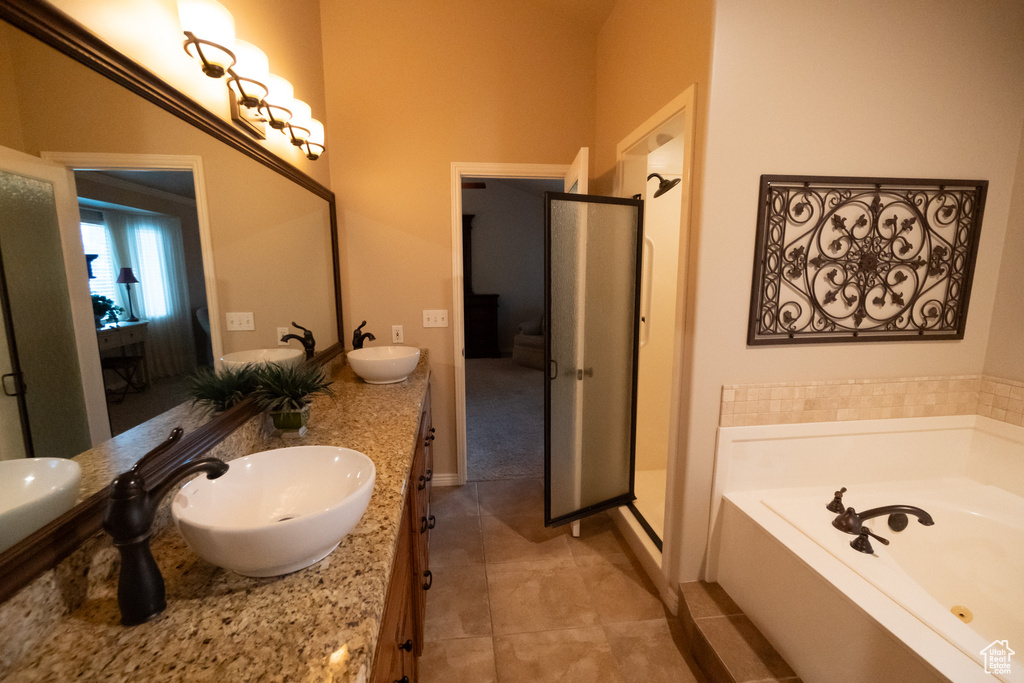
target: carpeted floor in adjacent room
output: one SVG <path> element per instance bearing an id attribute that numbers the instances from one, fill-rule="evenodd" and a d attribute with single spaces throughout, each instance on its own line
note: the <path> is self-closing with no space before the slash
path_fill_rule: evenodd
<path id="1" fill-rule="evenodd" d="M 468 479 L 472 481 L 543 477 L 544 439 L 544 377 L 542 371 L 518 365 L 510 358 L 490 358 L 486 359 L 467 359 L 466 364 L 467 445 Z"/>

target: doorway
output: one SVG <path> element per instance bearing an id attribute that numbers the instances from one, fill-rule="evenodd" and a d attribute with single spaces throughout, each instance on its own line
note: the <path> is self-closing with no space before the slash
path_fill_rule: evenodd
<path id="1" fill-rule="evenodd" d="M 467 360 L 465 352 L 466 336 L 465 302 L 467 293 L 464 265 L 464 215 L 468 214 L 463 205 L 463 183 L 486 182 L 478 179 L 511 180 L 546 180 L 561 183 L 561 189 L 575 189 L 586 192 L 587 172 L 589 161 L 588 149 L 583 148 L 571 165 L 539 164 L 466 163 L 454 162 L 451 169 L 452 207 L 452 253 L 453 309 L 452 314 L 456 391 L 456 430 L 457 472 L 449 476 L 435 475 L 435 483 L 439 486 L 465 484 L 469 479 L 469 470 L 467 442 Z M 476 276 L 472 275 L 474 290 L 485 294 L 475 282 Z M 520 323 L 513 322 L 517 330 Z"/>
<path id="2" fill-rule="evenodd" d="M 214 368 L 193 175 L 190 170 L 75 170 L 83 246 L 89 263 L 89 288 L 93 300 L 116 306 L 114 311 L 95 320 L 111 435 L 116 436 L 186 401 L 188 378 L 197 367 Z"/>
<path id="3" fill-rule="evenodd" d="M 544 351 L 544 193 L 563 190 L 563 179 L 468 177 L 462 181 L 463 255 L 466 403 L 467 481 L 537 479 L 543 477 L 544 421 L 543 355 Z"/>

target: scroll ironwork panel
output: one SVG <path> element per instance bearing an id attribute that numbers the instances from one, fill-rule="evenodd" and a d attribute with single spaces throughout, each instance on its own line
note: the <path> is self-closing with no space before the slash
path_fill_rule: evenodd
<path id="1" fill-rule="evenodd" d="M 761 178 L 757 235 L 747 344 L 785 344 L 819 342 L 963 339 L 983 211 L 988 183 L 981 181 L 765 175 Z"/>

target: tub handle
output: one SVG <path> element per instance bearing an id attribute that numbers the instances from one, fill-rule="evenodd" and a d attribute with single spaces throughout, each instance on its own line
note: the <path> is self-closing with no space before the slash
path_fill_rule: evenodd
<path id="1" fill-rule="evenodd" d="M 868 528 L 864 525 L 861 529 L 857 538 L 850 542 L 850 546 L 860 552 L 867 554 L 873 554 L 873 550 L 868 536 L 872 537 L 880 542 L 884 545 L 890 545 L 888 540 L 875 534 Z"/>

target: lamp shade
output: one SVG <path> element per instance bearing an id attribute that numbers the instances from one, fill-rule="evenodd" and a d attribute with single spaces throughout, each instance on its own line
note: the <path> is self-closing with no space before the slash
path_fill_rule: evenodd
<path id="1" fill-rule="evenodd" d="M 140 282 L 135 276 L 130 267 L 121 267 L 116 283 L 121 284 L 132 284 Z"/>
<path id="2" fill-rule="evenodd" d="M 184 45 L 187 53 L 202 64 L 204 73 L 212 77 L 219 77 L 235 63 L 235 35 L 233 18 L 228 10 L 215 0 L 178 0 L 178 12 L 182 30 L 189 38 Z"/>
<path id="3" fill-rule="evenodd" d="M 292 84 L 285 79 L 274 74 L 268 74 L 267 81 L 268 92 L 259 110 L 274 129 L 282 130 L 292 116 L 289 108 L 294 98 L 294 90 Z"/>
<path id="4" fill-rule="evenodd" d="M 318 120 L 314 119 L 310 119 L 308 125 L 310 133 L 307 139 L 309 142 L 321 145 L 324 145 L 325 139 L 325 133 L 323 124 Z"/>
<path id="5" fill-rule="evenodd" d="M 318 120 L 312 118 L 309 122 L 310 133 L 305 141 L 303 147 L 308 159 L 316 161 L 324 150 L 324 138 L 325 140 L 324 125 Z"/>
<path id="6" fill-rule="evenodd" d="M 297 99 L 293 99 L 289 108 L 292 113 L 289 123 L 292 142 L 297 146 L 301 145 L 304 140 L 309 136 L 310 131 L 309 126 L 312 119 L 312 114 L 311 107 L 306 103 Z"/>
<path id="7" fill-rule="evenodd" d="M 239 102 L 249 107 L 256 107 L 268 93 L 269 62 L 265 53 L 253 44 L 240 40 L 236 40 L 234 49 L 236 61 L 232 69 L 234 76 L 229 82 L 229 86 L 234 92 Z"/>

